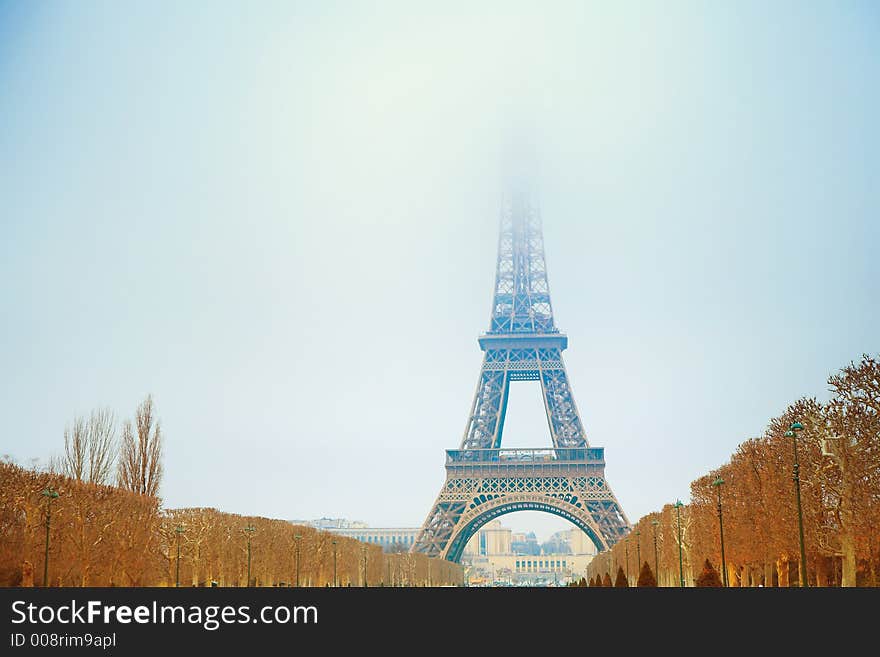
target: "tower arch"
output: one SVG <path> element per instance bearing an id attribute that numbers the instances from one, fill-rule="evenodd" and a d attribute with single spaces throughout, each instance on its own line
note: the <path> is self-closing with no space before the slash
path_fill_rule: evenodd
<path id="1" fill-rule="evenodd" d="M 459 525 L 459 530 L 452 536 L 442 557 L 456 563 L 460 562 L 466 545 L 482 526 L 494 519 L 508 514 L 523 511 L 539 511 L 555 515 L 568 521 L 587 535 L 599 551 L 606 550 L 608 546 L 602 535 L 601 530 L 592 519 L 590 514 L 563 500 L 538 494 L 516 496 L 518 500 L 499 498 L 479 507 L 468 514 L 464 514 Z"/>

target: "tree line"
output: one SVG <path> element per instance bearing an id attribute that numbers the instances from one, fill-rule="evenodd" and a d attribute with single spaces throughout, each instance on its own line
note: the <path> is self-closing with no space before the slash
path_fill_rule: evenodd
<path id="1" fill-rule="evenodd" d="M 133 420 L 125 420 L 119 429 L 115 414 L 109 409 L 97 409 L 87 416 L 77 417 L 64 428 L 64 453 L 50 461 L 47 472 L 24 468 L 7 461 L 0 461 L 0 585 L 7 586 L 248 586 L 356 586 L 418 586 L 462 585 L 464 572 L 458 564 L 409 553 L 385 554 L 380 547 L 286 521 L 224 513 L 212 508 L 164 509 L 158 496 L 162 475 L 162 433 L 150 395 L 137 408 Z M 45 554 L 48 536 L 48 569 Z"/>
<path id="2" fill-rule="evenodd" d="M 628 536 L 595 557 L 587 569 L 590 582 L 610 582 L 621 571 L 626 585 L 633 585 L 646 564 L 661 586 L 695 585 L 699 579 L 713 581 L 708 569 L 716 569 L 722 582 L 721 527 L 723 523 L 724 557 L 728 586 L 798 586 L 800 581 L 800 559 L 797 505 L 793 480 L 796 445 L 799 468 L 807 582 L 809 586 L 880 586 L 880 361 L 865 354 L 859 362 L 850 364 L 827 379 L 832 397 L 824 404 L 811 397 L 798 400 L 777 417 L 771 419 L 762 435 L 742 442 L 727 463 L 692 482 L 690 504 L 678 506 L 669 504 L 635 522 Z M 803 426 L 803 430 L 790 431 L 795 422 Z M 721 500 L 721 524 L 718 512 L 719 493 Z"/>
<path id="3" fill-rule="evenodd" d="M 460 565 L 418 554 L 385 554 L 380 547 L 286 521 L 225 513 L 210 508 L 162 509 L 159 498 L 118 487 L 78 480 L 58 473 L 38 471 L 0 461 L 0 585 L 103 586 L 175 586 L 248 586 L 248 542 L 250 546 L 251 586 L 295 586 L 298 560 L 300 586 L 333 586 L 335 571 L 337 586 L 423 586 L 460 585 L 464 577 Z M 47 511 L 50 507 L 48 583 L 43 581 Z M 58 493 L 57 499 L 43 495 L 48 489 Z"/>

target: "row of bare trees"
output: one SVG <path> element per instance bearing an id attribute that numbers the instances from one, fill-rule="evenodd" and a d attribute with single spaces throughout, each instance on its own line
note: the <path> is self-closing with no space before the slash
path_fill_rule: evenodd
<path id="1" fill-rule="evenodd" d="M 31 470 L 0 461 L 0 586 L 45 585 L 43 578 L 47 512 L 50 504 L 48 585 L 56 586 L 174 586 L 178 580 L 178 552 L 180 586 L 247 586 L 248 554 L 250 550 L 251 584 L 258 586 L 296 585 L 298 573 L 300 586 L 333 586 L 334 578 L 338 586 L 388 586 L 461 585 L 464 573 L 459 565 L 418 554 L 384 554 L 379 547 L 284 521 L 222 513 L 214 509 L 162 510 L 158 498 L 125 488 L 99 484 L 54 473 Z M 42 494 L 49 489 L 59 493 L 56 499 Z"/>
<path id="2" fill-rule="evenodd" d="M 462 583 L 462 568 L 456 564 L 413 553 L 383 553 L 381 547 L 305 526 L 293 525 L 286 521 L 221 513 L 214 509 L 194 508 L 168 511 L 163 519 L 162 532 L 165 558 L 169 572 L 166 581 L 176 580 L 178 541 L 180 548 L 180 581 L 182 586 L 205 586 L 215 582 L 221 586 L 243 586 L 247 584 L 248 549 L 251 557 L 251 586 L 269 586 L 299 585 L 304 586 L 334 586 L 348 586 L 392 586 L 457 585 Z"/>
<path id="3" fill-rule="evenodd" d="M 833 396 L 827 403 L 802 398 L 770 421 L 763 435 L 743 442 L 727 463 L 691 483 L 691 503 L 677 508 L 671 504 L 638 520 L 628 537 L 595 558 L 588 568 L 589 579 L 615 573 L 620 566 L 633 581 L 645 561 L 656 572 L 660 586 L 693 585 L 706 559 L 720 568 L 722 562 L 718 502 L 720 492 L 728 586 L 798 586 L 800 565 L 797 508 L 793 479 L 795 439 L 799 464 L 807 580 L 810 586 L 880 586 L 880 361 L 867 355 L 827 379 Z M 805 427 L 793 436 L 785 434 L 796 421 Z"/>
<path id="4" fill-rule="evenodd" d="M 108 485 L 114 481 L 118 487 L 148 496 L 157 496 L 162 476 L 162 435 L 159 421 L 156 417 L 152 397 L 148 395 L 137 408 L 134 421 L 126 420 L 122 423 L 121 436 L 117 436 L 117 420 L 114 412 L 108 408 L 94 409 L 89 417 L 79 416 L 66 426 L 64 432 L 64 451 L 61 458 L 50 463 L 50 469 L 75 480 L 97 485 Z"/>
<path id="5" fill-rule="evenodd" d="M 154 584 L 161 571 L 159 531 L 162 518 L 158 499 L 118 488 L 79 480 L 54 473 L 31 470 L 6 462 L 0 462 L 0 586 L 29 585 L 29 573 L 33 573 L 33 583 L 45 585 L 43 580 L 47 514 L 50 504 L 48 584 L 55 586 L 136 586 Z M 47 497 L 43 491 L 57 491 L 58 498 Z"/>

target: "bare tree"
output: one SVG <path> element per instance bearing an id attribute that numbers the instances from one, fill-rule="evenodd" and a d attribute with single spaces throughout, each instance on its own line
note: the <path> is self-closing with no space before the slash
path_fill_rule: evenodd
<path id="1" fill-rule="evenodd" d="M 87 482 L 104 485 L 108 484 L 113 468 L 116 457 L 116 421 L 115 414 L 108 408 L 94 410 L 89 418 L 87 451 L 88 459 L 88 473 Z"/>
<path id="2" fill-rule="evenodd" d="M 65 476 L 81 481 L 85 478 L 87 466 L 88 425 L 85 417 L 79 416 L 73 420 L 72 424 L 65 427 L 64 434 L 64 453 L 62 463 L 62 471 Z"/>
<path id="3" fill-rule="evenodd" d="M 116 425 L 115 416 L 109 408 L 93 410 L 88 420 L 82 416 L 76 417 L 71 424 L 64 428 L 64 453 L 59 463 L 50 462 L 49 467 L 50 471 L 54 469 L 75 480 L 98 484 L 107 484 L 111 474 L 116 456 Z"/>
<path id="4" fill-rule="evenodd" d="M 162 436 L 159 424 L 155 418 L 152 397 L 148 395 L 137 409 L 134 427 L 130 421 L 126 421 L 123 427 L 117 476 L 119 487 L 147 496 L 157 496 L 162 474 Z"/>

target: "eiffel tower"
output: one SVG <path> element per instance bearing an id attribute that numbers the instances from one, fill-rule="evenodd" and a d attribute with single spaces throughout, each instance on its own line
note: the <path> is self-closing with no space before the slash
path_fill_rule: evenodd
<path id="1" fill-rule="evenodd" d="M 469 539 L 489 520 L 514 511 L 535 510 L 564 517 L 587 534 L 599 550 L 606 550 L 629 531 L 629 523 L 604 476 L 604 448 L 589 446 L 561 355 L 569 340 L 555 327 L 546 271 L 540 213 L 527 192 L 509 194 L 503 201 L 494 294 L 489 330 L 477 339 L 484 356 L 471 410 L 459 449 L 446 451 L 446 480 L 411 549 L 458 562 Z M 511 381 L 540 381 L 553 448 L 501 449 L 501 443 Z"/>

